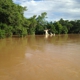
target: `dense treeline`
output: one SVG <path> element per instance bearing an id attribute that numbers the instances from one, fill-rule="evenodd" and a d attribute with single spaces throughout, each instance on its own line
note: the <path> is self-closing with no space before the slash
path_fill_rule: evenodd
<path id="1" fill-rule="evenodd" d="M 0 0 L 0 38 L 9 37 L 15 35 L 21 36 L 32 35 L 39 34 L 37 35 L 44 34 L 44 30 L 47 29 L 49 29 L 49 33 L 50 32 L 58 34 L 62 34 L 73 33 L 80 33 L 80 20 L 71 21 L 67 20 L 60 19 L 59 21 L 51 22 L 46 21 L 47 12 L 46 14 L 46 12 L 40 13 L 42 14 L 38 16 L 34 15 L 33 16 L 29 18 L 25 18 L 24 15 L 24 11 L 28 9 L 25 7 L 23 7 L 17 4 L 13 3 L 13 1 L 11 0 Z"/>

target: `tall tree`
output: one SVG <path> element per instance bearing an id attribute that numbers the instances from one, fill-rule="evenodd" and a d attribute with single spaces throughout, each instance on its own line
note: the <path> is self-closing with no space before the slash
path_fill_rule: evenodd
<path id="1" fill-rule="evenodd" d="M 62 32 L 63 26 L 58 22 L 55 23 L 56 32 L 57 34 L 61 34 Z"/>
<path id="2" fill-rule="evenodd" d="M 32 16 L 34 17 L 29 18 L 30 23 L 28 29 L 28 34 L 33 35 L 35 35 L 35 31 L 37 23 L 36 19 L 36 15 Z"/>
<path id="3" fill-rule="evenodd" d="M 42 12 L 44 13 L 40 13 L 42 14 L 38 16 L 36 20 L 37 20 L 36 33 L 37 34 L 43 34 L 44 32 L 45 27 L 46 28 L 47 21 L 45 20 L 47 13 L 46 12 Z"/>

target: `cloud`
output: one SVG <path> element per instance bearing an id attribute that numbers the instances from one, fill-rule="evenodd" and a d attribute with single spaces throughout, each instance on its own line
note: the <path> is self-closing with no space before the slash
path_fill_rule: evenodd
<path id="1" fill-rule="evenodd" d="M 80 1 L 78 0 L 18 0 L 20 1 L 16 0 L 13 0 L 14 2 L 21 5 L 22 6 L 27 6 L 27 8 L 28 10 L 24 12 L 24 16 L 27 18 L 28 18 L 34 15 L 39 15 L 43 12 L 47 12 L 47 18 L 48 16 L 47 20 L 49 21 L 53 21 L 58 20 L 61 18 L 71 20 L 80 19 Z"/>

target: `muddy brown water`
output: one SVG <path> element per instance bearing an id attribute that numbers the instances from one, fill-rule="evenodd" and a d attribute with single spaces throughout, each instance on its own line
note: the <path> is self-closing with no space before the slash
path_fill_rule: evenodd
<path id="1" fill-rule="evenodd" d="M 80 34 L 72 34 L 70 35 L 58 35 L 51 37 L 45 37 L 44 35 L 38 36 L 28 36 L 24 38 L 20 38 L 14 37 L 12 38 L 0 39 L 0 80 L 80 80 Z"/>

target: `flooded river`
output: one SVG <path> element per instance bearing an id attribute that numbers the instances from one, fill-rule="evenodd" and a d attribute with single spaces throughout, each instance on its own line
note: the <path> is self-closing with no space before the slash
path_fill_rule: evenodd
<path id="1" fill-rule="evenodd" d="M 72 34 L 70 35 L 56 35 L 52 37 L 45 37 L 44 35 L 40 36 L 28 36 L 24 38 L 20 38 L 14 37 L 12 38 L 0 39 L 0 80 L 80 80 L 80 35 L 78 34 L 72 35 Z"/>

